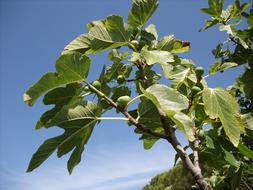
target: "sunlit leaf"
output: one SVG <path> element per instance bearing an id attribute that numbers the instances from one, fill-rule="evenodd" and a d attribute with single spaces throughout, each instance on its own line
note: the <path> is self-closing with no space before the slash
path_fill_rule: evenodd
<path id="1" fill-rule="evenodd" d="M 146 49 L 148 48 L 143 48 L 141 51 L 141 57 L 143 57 L 146 61 L 148 65 L 152 65 L 156 63 L 165 64 L 169 62 L 173 62 L 174 60 L 174 56 L 170 53 L 166 51 L 150 50 Z"/>
<path id="2" fill-rule="evenodd" d="M 115 48 L 126 45 L 129 41 L 130 34 L 128 30 L 126 28 L 123 21 L 122 17 L 121 17 L 117 15 L 113 15 L 108 17 L 107 17 L 105 21 L 103 22 L 98 22 L 93 24 L 95 25 L 91 26 L 90 25 L 89 35 L 92 39 L 90 44 L 91 48 L 91 49 L 86 52 L 88 53 L 95 53 L 106 50 Z"/>
<path id="3" fill-rule="evenodd" d="M 52 73 L 48 73 L 43 76 L 40 80 L 28 89 L 24 95 L 24 100 L 28 105 L 32 106 L 39 97 L 48 91 L 61 85 L 84 81 L 85 80 L 88 73 L 91 62 L 91 60 L 86 56 L 76 52 L 77 53 L 72 53 L 61 55 L 59 59 L 56 62 L 56 71 L 58 72 Z"/>
<path id="4" fill-rule="evenodd" d="M 158 0 L 133 0 L 133 3 L 131 11 L 129 13 L 128 18 L 128 22 L 131 27 L 135 28 L 139 27 L 143 27 L 150 17 L 151 17 L 158 6 Z"/>
<path id="5" fill-rule="evenodd" d="M 157 49 L 160 50 L 167 51 L 171 53 L 183 53 L 189 51 L 190 47 L 190 43 L 188 42 L 184 42 L 180 40 L 175 39 L 174 35 L 169 35 L 164 37 L 160 40 L 159 41 L 157 45 Z"/>
<path id="6" fill-rule="evenodd" d="M 231 95 L 226 91 L 220 88 L 214 88 L 216 89 L 209 88 L 205 88 L 203 92 L 203 100 L 205 108 L 206 113 L 208 114 L 211 119 L 218 119 L 218 117 L 221 121 L 226 134 L 231 142 L 232 142 L 234 146 L 238 146 L 240 137 L 240 129 L 243 128 L 243 124 L 241 118 L 240 119 L 239 107 L 236 101 L 232 95 Z"/>

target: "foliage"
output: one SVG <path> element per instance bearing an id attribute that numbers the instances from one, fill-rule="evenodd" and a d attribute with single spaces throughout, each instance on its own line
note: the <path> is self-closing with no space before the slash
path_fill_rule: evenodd
<path id="1" fill-rule="evenodd" d="M 183 167 L 182 162 L 179 162 L 170 170 L 157 175 L 150 180 L 149 184 L 148 184 L 143 187 L 143 190 L 194 190 L 198 190 L 199 188 L 194 185 L 195 183 L 193 178 L 187 170 Z M 238 190 L 243 190 L 247 189 L 247 187 L 253 188 L 253 182 L 252 169 L 248 168 L 247 167 L 242 174 L 242 180 L 239 185 Z M 209 167 L 205 164 L 203 168 L 203 165 L 202 168 L 204 172 L 204 176 L 207 176 L 213 173 L 213 168 Z"/>
<path id="2" fill-rule="evenodd" d="M 210 15 L 211 19 L 207 21 L 201 32 L 217 24 L 221 31 L 226 31 L 229 39 L 219 44 L 213 52 L 217 62 L 209 67 L 209 75 L 203 76 L 204 72 L 203 68 L 197 67 L 193 61 L 180 57 L 179 54 L 190 50 L 190 42 L 178 40 L 172 34 L 159 38 L 155 25 L 151 24 L 146 27 L 146 23 L 158 7 L 158 0 L 133 0 L 133 6 L 129 13 L 127 24 L 120 15 L 112 15 L 102 20 L 94 21 L 87 24 L 88 32 L 79 36 L 64 48 L 62 54 L 56 62 L 56 72 L 46 74 L 27 90 L 24 96 L 24 100 L 28 105 L 32 106 L 38 98 L 44 95 L 43 101 L 45 105 L 54 104 L 53 108 L 43 114 L 37 123 L 36 129 L 56 127 L 64 129 L 64 134 L 46 140 L 32 157 L 27 172 L 31 171 L 38 167 L 56 150 L 59 157 L 71 152 L 68 164 L 68 169 L 70 173 L 81 160 L 82 153 L 96 124 L 102 119 L 122 120 L 135 127 L 135 131 L 143 142 L 145 149 L 150 149 L 156 141 L 163 139 L 170 143 L 177 153 L 176 160 L 180 158 L 201 189 L 237 189 L 245 169 L 252 168 L 253 153 L 252 148 L 253 129 L 253 30 L 253 9 L 248 10 L 250 3 L 240 4 L 240 0 L 235 0 L 234 4 L 223 10 L 223 0 L 209 0 L 209 7 L 201 10 Z M 244 65 L 244 71 L 237 78 L 234 84 L 225 89 L 219 88 L 210 88 L 204 78 L 240 65 Z M 87 55 L 109 51 L 108 58 L 112 63 L 108 65 L 101 66 L 101 73 L 99 78 L 91 83 L 87 80 L 89 69 L 92 61 Z M 190 144 L 183 148 L 176 136 L 176 130 L 182 131 Z M 105 118 L 101 116 L 110 109 L 114 109 L 126 117 L 121 118 L 115 117 Z M 199 164 L 204 164 L 213 169 L 212 173 L 204 178 Z M 141 99 L 136 109 L 130 110 L 128 108 L 136 99 Z M 152 66 L 156 64 L 161 65 L 163 76 L 156 72 Z M 161 84 L 160 78 L 164 76 L 169 81 L 169 85 Z M 246 21 L 248 25 L 244 30 L 242 26 L 236 28 L 240 23 Z M 88 101 L 90 96 L 95 97 L 92 102 Z M 123 51 L 121 47 L 126 47 L 129 51 Z M 129 83 L 133 83 L 133 88 L 129 89 Z"/>
<path id="3" fill-rule="evenodd" d="M 144 187 L 143 190 L 165 190 L 169 189 L 174 190 L 190 190 L 191 188 L 195 183 L 192 177 L 188 171 L 184 168 L 181 162 L 180 162 L 170 170 L 162 173 L 152 178 L 149 184 Z"/>

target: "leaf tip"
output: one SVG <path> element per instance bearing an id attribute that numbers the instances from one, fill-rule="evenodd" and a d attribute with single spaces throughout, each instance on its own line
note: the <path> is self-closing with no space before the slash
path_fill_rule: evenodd
<path id="1" fill-rule="evenodd" d="M 29 96 L 30 95 L 26 93 L 23 95 L 23 99 L 25 103 L 29 106 L 32 106 L 33 104 L 31 100 L 33 99 Z"/>

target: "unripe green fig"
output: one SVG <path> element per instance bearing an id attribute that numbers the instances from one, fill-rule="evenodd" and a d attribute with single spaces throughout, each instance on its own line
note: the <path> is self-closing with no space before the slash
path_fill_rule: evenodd
<path id="1" fill-rule="evenodd" d="M 197 77 L 201 77 L 204 73 L 204 68 L 202 67 L 197 67 L 195 70 L 196 75 Z"/>
<path id="2" fill-rule="evenodd" d="M 127 106 L 128 102 L 132 99 L 128 96 L 122 96 L 117 99 L 117 103 L 118 107 L 123 108 L 123 109 Z"/>
<path id="3" fill-rule="evenodd" d="M 125 82 L 125 77 L 123 75 L 119 75 L 117 78 L 118 85 L 119 84 L 121 84 Z"/>
<path id="4" fill-rule="evenodd" d="M 197 93 L 201 91 L 201 90 L 198 86 L 194 86 L 192 89 L 192 95 L 196 95 Z"/>
<path id="5" fill-rule="evenodd" d="M 96 80 L 92 83 L 92 87 L 93 85 L 96 89 L 100 90 L 101 88 L 101 83 L 97 80 Z"/>
<path id="6" fill-rule="evenodd" d="M 85 86 L 84 89 L 86 92 L 89 92 L 90 90 L 89 86 Z"/>

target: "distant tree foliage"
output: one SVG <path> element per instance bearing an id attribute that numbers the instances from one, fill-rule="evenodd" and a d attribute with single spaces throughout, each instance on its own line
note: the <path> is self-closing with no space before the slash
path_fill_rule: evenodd
<path id="1" fill-rule="evenodd" d="M 170 170 L 157 175 L 151 179 L 151 181 L 141 190 L 199 190 L 199 187 L 196 186 L 193 178 L 187 170 L 183 167 L 182 162 L 179 162 L 176 166 L 171 169 Z M 249 190 L 253 189 L 253 172 L 252 168 L 248 168 L 243 171 L 242 176 L 239 186 L 236 190 Z M 205 166 L 204 168 L 202 167 L 203 171 L 205 177 L 210 175 L 213 172 L 211 167 Z M 220 188 L 220 190 L 228 190 L 232 189 L 229 187 L 225 187 L 225 186 Z M 232 180 L 231 178 L 228 180 Z"/>

